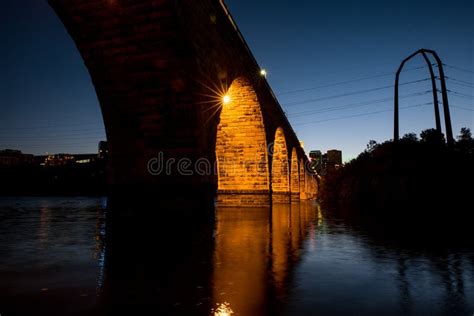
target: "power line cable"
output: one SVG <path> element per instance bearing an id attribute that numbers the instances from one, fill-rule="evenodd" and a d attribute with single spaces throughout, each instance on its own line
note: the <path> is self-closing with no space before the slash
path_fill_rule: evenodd
<path id="1" fill-rule="evenodd" d="M 389 76 L 396 74 L 396 72 L 392 72 L 390 73 L 384 73 L 377 75 L 365 77 L 362 77 L 350 80 L 331 83 L 329 84 L 323 85 L 307 88 L 292 90 L 287 91 L 277 94 L 277 96 L 281 96 L 291 94 L 305 92 L 320 89 L 346 84 L 373 79 Z M 413 68 L 411 68 L 404 71 L 411 71 L 420 69 L 427 68 L 427 66 L 422 66 Z"/>
<path id="2" fill-rule="evenodd" d="M 460 71 L 466 72 L 469 73 L 474 74 L 474 71 L 455 66 L 453 66 L 446 64 L 443 63 L 443 66 L 453 69 Z"/>
<path id="3" fill-rule="evenodd" d="M 323 108 L 316 110 L 312 110 L 300 112 L 290 113 L 289 116 L 291 118 L 309 115 L 329 112 L 342 110 L 346 109 L 359 107 L 363 106 L 376 104 L 394 100 L 393 96 L 388 98 L 379 99 L 363 102 L 353 103 L 339 106 L 335 107 L 331 107 Z M 412 97 L 417 96 L 425 95 L 432 92 L 429 89 L 428 91 L 415 93 L 410 94 L 399 97 L 399 99 L 404 99 Z"/>
<path id="4" fill-rule="evenodd" d="M 365 113 L 358 114 L 339 117 L 322 120 L 305 122 L 301 123 L 295 123 L 292 125 L 299 126 L 306 125 L 324 122 L 331 121 L 340 120 L 349 118 L 353 118 L 365 116 L 378 114 L 381 113 L 390 112 L 394 110 L 392 109 L 386 109 L 388 110 L 383 110 Z M 428 102 L 428 103 L 412 105 L 410 106 L 401 107 L 399 108 L 400 110 L 424 106 L 432 104 L 432 102 Z"/>
<path id="5" fill-rule="evenodd" d="M 450 108 L 451 107 L 459 109 L 463 109 L 462 110 L 474 112 L 474 109 L 472 109 L 460 106 L 450 104 Z"/>
<path id="6" fill-rule="evenodd" d="M 388 86 L 378 87 L 374 88 L 356 91 L 351 92 L 342 94 L 335 95 L 318 98 L 305 100 L 286 104 L 286 107 L 290 107 L 292 106 L 305 104 L 309 103 L 322 101 L 339 98 L 349 96 L 360 94 L 377 91 L 392 88 L 394 87 L 394 85 L 390 85 Z M 399 86 L 400 86 L 417 83 L 427 81 L 432 79 L 429 78 L 423 78 L 425 79 L 421 79 L 407 82 L 399 84 Z"/>
<path id="7" fill-rule="evenodd" d="M 468 85 L 460 83 L 454 82 L 450 82 L 450 84 L 452 84 L 462 87 L 474 89 L 474 86 L 472 85 Z"/>
<path id="8" fill-rule="evenodd" d="M 448 92 L 453 94 L 454 96 L 463 97 L 469 99 L 473 99 L 474 97 L 473 95 L 470 95 L 458 92 L 457 91 L 447 90 Z"/>
<path id="9" fill-rule="evenodd" d="M 457 82 L 462 83 L 468 85 L 474 85 L 474 83 L 472 82 L 461 80 L 446 76 L 445 78 L 448 80 Z"/>

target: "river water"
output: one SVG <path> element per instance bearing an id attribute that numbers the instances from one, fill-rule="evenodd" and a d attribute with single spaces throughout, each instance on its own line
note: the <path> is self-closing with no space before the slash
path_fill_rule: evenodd
<path id="1" fill-rule="evenodd" d="M 95 315 L 108 314 L 121 307 L 147 308 L 152 314 L 217 315 L 474 315 L 474 252 L 469 243 L 441 243 L 430 244 L 385 236 L 383 231 L 332 215 L 313 202 L 290 205 L 276 205 L 271 209 L 244 209 L 218 208 L 207 224 L 158 221 L 141 230 L 128 223 L 113 226 L 108 219 L 114 211 L 108 204 L 107 198 L 0 198 L 0 315 Z M 131 228 L 121 230 L 120 225 Z"/>

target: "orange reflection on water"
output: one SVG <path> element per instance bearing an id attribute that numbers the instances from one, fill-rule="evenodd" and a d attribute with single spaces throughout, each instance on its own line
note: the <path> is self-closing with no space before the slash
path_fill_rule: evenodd
<path id="1" fill-rule="evenodd" d="M 315 220 L 317 216 L 316 208 L 310 202 L 290 205 L 284 204 L 275 204 L 272 209 L 238 208 L 218 208 L 216 215 L 216 239 L 214 256 L 213 295 L 213 303 L 228 302 L 227 307 L 233 306 L 231 311 L 238 315 L 257 315 L 271 312 L 268 308 L 275 308 L 273 301 L 283 298 L 286 294 L 291 270 L 300 259 L 302 243 L 308 234 L 309 227 Z"/>
<path id="2" fill-rule="evenodd" d="M 234 313 L 230 307 L 230 304 L 226 302 L 222 303 L 216 303 L 216 307 L 217 306 L 215 310 L 213 310 L 213 315 L 216 316 L 228 316 L 233 314 Z"/>

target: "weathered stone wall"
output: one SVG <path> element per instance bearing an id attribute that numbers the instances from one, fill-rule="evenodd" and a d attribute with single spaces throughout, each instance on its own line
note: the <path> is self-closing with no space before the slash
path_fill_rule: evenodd
<path id="1" fill-rule="evenodd" d="M 216 105 L 222 108 L 217 132 L 216 149 L 216 156 L 218 164 L 218 203 L 228 205 L 253 205 L 268 204 L 269 188 L 269 171 L 266 140 L 265 130 L 259 102 L 256 94 L 249 82 L 243 78 L 236 78 L 227 92 L 228 101 Z M 258 192 L 264 196 L 259 197 L 251 192 Z"/>
<path id="2" fill-rule="evenodd" d="M 283 130 L 280 128 L 278 128 L 275 135 L 275 139 L 273 144 L 272 165 L 271 173 L 273 201 L 277 203 L 285 202 L 286 203 L 290 201 L 289 164 L 288 151 L 285 136 Z"/>
<path id="3" fill-rule="evenodd" d="M 253 89 L 247 80 L 238 77 L 232 84 L 227 94 L 229 101 L 223 104 L 220 116 L 220 121 L 217 132 L 216 155 L 218 163 L 218 190 L 269 190 L 269 172 L 265 131 L 261 112 L 257 97 Z"/>

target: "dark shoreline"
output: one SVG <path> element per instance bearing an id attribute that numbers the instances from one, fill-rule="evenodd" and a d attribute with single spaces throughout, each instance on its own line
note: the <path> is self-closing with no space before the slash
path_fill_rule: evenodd
<path id="1" fill-rule="evenodd" d="M 380 144 L 369 143 L 368 149 L 358 157 L 341 168 L 332 170 L 322 179 L 320 197 L 324 208 L 360 222 L 375 221 L 389 228 L 410 230 L 412 227 L 414 232 L 428 232 L 434 235 L 439 228 L 451 231 L 456 234 L 470 226 L 472 215 L 472 199 L 474 172 L 474 140 L 467 131 L 469 136 L 459 137 L 455 145 L 450 148 L 443 141 L 432 134 L 420 141 L 412 134 L 405 137 L 397 143 L 390 141 Z"/>

